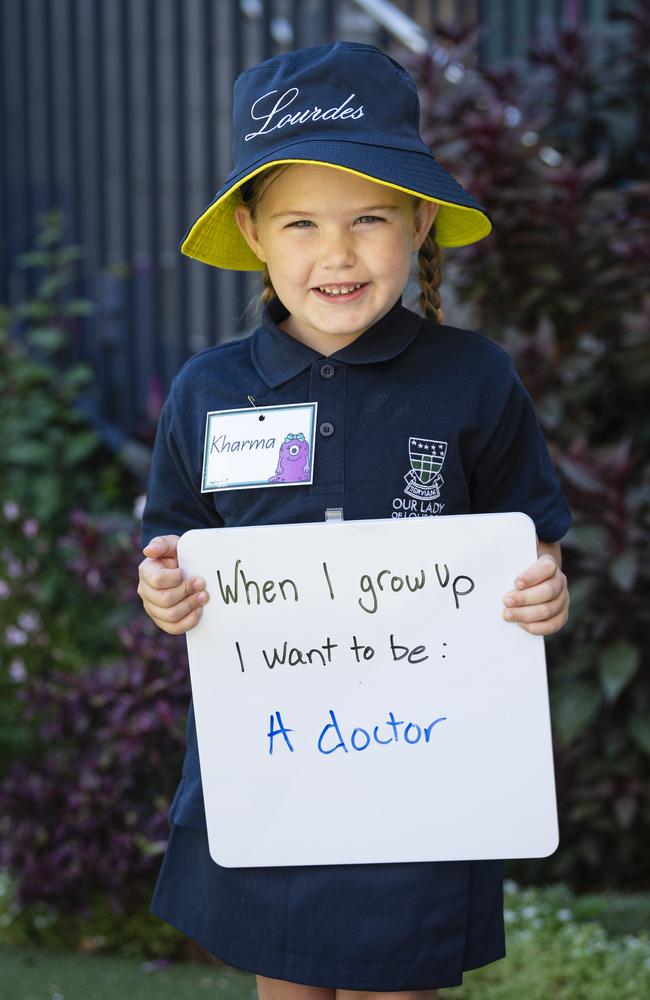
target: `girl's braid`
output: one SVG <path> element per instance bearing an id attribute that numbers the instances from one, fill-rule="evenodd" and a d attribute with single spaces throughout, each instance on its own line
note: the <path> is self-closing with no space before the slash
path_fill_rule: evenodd
<path id="1" fill-rule="evenodd" d="M 278 296 L 274 288 L 266 263 L 263 270 L 263 286 L 262 291 L 260 294 L 260 301 L 262 305 L 264 305 Z"/>
<path id="2" fill-rule="evenodd" d="M 441 249 L 435 238 L 435 223 L 427 235 L 419 251 L 418 257 L 419 263 L 419 279 L 420 289 L 419 304 L 422 312 L 427 319 L 431 319 L 438 324 L 444 323 L 444 314 L 441 303 L 439 288 L 442 278 L 442 254 Z"/>

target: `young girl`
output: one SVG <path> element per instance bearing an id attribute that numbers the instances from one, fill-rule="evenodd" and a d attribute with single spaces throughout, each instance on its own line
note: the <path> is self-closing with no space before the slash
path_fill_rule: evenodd
<path id="1" fill-rule="evenodd" d="M 418 135 L 419 106 L 413 81 L 401 66 L 373 46 L 337 42 L 276 57 L 240 75 L 234 90 L 234 171 L 180 245 L 185 254 L 218 267 L 264 270 L 263 321 L 251 336 L 202 351 L 189 360 L 174 379 L 159 421 L 143 518 L 139 592 L 146 611 L 164 631 L 180 635 L 196 625 L 208 596 L 204 580 L 183 579 L 175 554 L 179 535 L 191 528 L 321 521 L 327 508 L 343 508 L 346 520 L 519 510 L 536 523 L 539 559 L 523 570 L 504 600 L 504 618 L 536 635 L 556 632 L 567 620 L 569 599 L 558 542 L 572 522 L 530 400 L 506 352 L 481 334 L 444 325 L 439 297 L 440 247 L 470 244 L 491 232 L 490 217 L 435 160 Z M 194 718 L 190 705 L 184 772 L 170 811 L 172 830 L 154 896 L 152 910 L 230 964 L 256 973 L 261 1000 L 319 1000 L 357 997 L 434 998 L 437 988 L 461 984 L 463 972 L 503 957 L 502 861 L 481 861 L 226 869 L 213 862 L 208 852 Z M 213 410 L 318 401 L 313 484 L 200 492 L 206 413 Z M 427 487 L 409 458 L 413 439 L 435 449 L 442 473 Z M 403 307 L 401 299 L 415 253 L 419 256 L 422 317 Z"/>

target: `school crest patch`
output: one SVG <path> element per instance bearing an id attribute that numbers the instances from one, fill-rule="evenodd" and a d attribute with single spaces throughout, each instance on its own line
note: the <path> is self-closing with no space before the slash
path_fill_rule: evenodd
<path id="1" fill-rule="evenodd" d="M 434 500 L 440 496 L 440 490 L 444 482 L 441 471 L 447 453 L 447 442 L 421 438 L 409 437 L 409 455 L 411 468 L 404 478 L 406 483 L 404 492 L 409 496 L 422 500 Z"/>

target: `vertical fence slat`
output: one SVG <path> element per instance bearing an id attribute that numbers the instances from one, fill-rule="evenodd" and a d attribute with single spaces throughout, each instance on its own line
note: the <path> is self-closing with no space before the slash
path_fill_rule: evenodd
<path id="1" fill-rule="evenodd" d="M 66 15 L 70 38 L 67 61 L 69 85 L 69 99 L 70 141 L 68 165 L 68 180 L 70 187 L 71 221 L 71 239 L 82 246 L 82 240 L 80 232 L 82 211 L 81 188 L 81 161 L 80 114 L 80 80 L 79 57 L 79 23 L 76 0 L 68 0 Z M 84 245 L 84 251 L 88 250 Z"/>
<path id="2" fill-rule="evenodd" d="M 87 177 L 89 200 L 93 203 L 96 214 L 96 232 L 95 245 L 97 250 L 96 259 L 99 267 L 105 262 L 107 254 L 107 216 L 105 196 L 106 184 L 105 108 L 106 102 L 104 41 L 103 34 L 103 0 L 94 0 L 92 23 L 92 64 L 86 64 L 88 75 L 89 90 L 93 95 L 92 112 L 92 121 L 89 125 L 94 147 L 94 157 L 95 175 Z"/>
<path id="3" fill-rule="evenodd" d="M 178 173 L 175 196 L 174 228 L 171 245 L 175 266 L 178 291 L 178 301 L 176 318 L 177 356 L 177 369 L 191 352 L 189 340 L 188 291 L 187 272 L 178 267 L 178 244 L 182 236 L 187 214 L 186 201 L 187 186 L 185 126 L 187 113 L 187 93 L 186 82 L 187 64 L 190 53 L 188 42 L 186 5 L 180 0 L 175 0 L 176 39 L 172 41 L 175 57 L 176 98 L 175 109 L 177 116 L 175 132 L 176 158 Z M 203 19 L 203 52 L 202 73 L 205 79 L 206 100 L 212 101 L 212 87 L 210 75 L 209 50 L 212 16 L 211 5 L 202 0 L 200 8 Z M 208 293 L 205 303 L 206 315 L 214 314 L 214 297 Z M 210 161 L 212 145 L 207 136 L 206 172 L 212 170 Z"/>
<path id="4" fill-rule="evenodd" d="M 108 420 L 115 420 L 114 401 L 111 393 L 110 364 L 110 347 L 107 351 L 104 311 L 103 268 L 106 260 L 107 242 L 107 217 L 105 199 L 106 176 L 105 161 L 105 128 L 104 111 L 105 99 L 103 25 L 101 0 L 92 0 L 92 3 L 81 5 L 78 12 L 85 12 L 85 31 L 80 53 L 82 61 L 82 96 L 85 118 L 81 123 L 85 133 L 83 145 L 82 185 L 84 201 L 82 221 L 89 222 L 83 244 L 87 248 L 86 267 L 86 296 L 96 304 L 96 314 L 86 328 L 86 348 L 96 371 L 105 412 Z M 85 155 L 86 147 L 92 151 L 90 157 Z"/>
<path id="5" fill-rule="evenodd" d="M 0 304 L 9 305 L 9 230 L 10 226 L 9 213 L 9 181 L 5 154 L 0 156 L 0 233 L 5 235 L 0 241 Z M 0 59 L 0 151 L 7 150 L 8 135 L 9 98 L 7 93 L 9 81 L 5 59 Z M 7 46 L 5 16 L 5 3 L 0 0 L 0 54 L 5 53 Z"/>
<path id="6" fill-rule="evenodd" d="M 197 38 L 195 49 L 200 57 L 197 63 L 197 89 L 199 93 L 199 129 L 201 168 L 201 181 L 198 200 L 194 206 L 185 203 L 182 217 L 179 221 L 177 244 L 197 216 L 209 203 L 220 182 L 221 175 L 219 163 L 220 151 L 219 121 L 221 116 L 217 110 L 220 86 L 219 75 L 223 70 L 223 59 L 229 64 L 231 55 L 227 41 L 222 53 L 218 48 L 219 40 L 228 35 L 228 6 L 220 0 L 215 4 L 210 0 L 200 0 L 196 10 L 195 27 Z M 183 257 L 183 274 L 188 282 L 194 282 L 195 294 L 199 299 L 187 340 L 188 354 L 211 345 L 219 339 L 218 331 L 221 296 L 219 289 L 219 278 L 214 268 L 204 264 L 194 268 L 191 261 Z M 189 107 L 189 95 L 185 97 Z"/>
<path id="7" fill-rule="evenodd" d="M 30 170 L 32 159 L 32 152 L 30 143 L 32 104 L 32 93 L 29 83 L 29 70 L 27 24 L 27 6 L 21 3 L 18 7 L 19 17 L 18 35 L 19 73 L 14 79 L 18 81 L 21 93 L 25 98 L 23 106 L 16 117 L 21 119 L 19 133 L 20 146 L 16 144 L 20 154 L 19 169 L 22 180 L 19 187 L 24 214 L 20 220 L 19 245 L 22 251 L 31 248 L 33 243 L 33 223 L 35 196 L 35 187 Z M 32 287 L 27 273 L 22 271 L 24 278 L 18 283 L 23 293 Z"/>
<path id="8" fill-rule="evenodd" d="M 300 15 L 301 11 L 301 7 L 300 0 L 290 0 L 290 14 L 289 12 L 290 21 L 293 27 L 293 48 L 299 48 L 304 47 L 304 41 L 303 22 Z"/>
<path id="9" fill-rule="evenodd" d="M 26 27 L 25 49 L 26 65 L 28 79 L 29 109 L 27 134 L 28 146 L 28 158 L 26 162 L 27 178 L 32 200 L 29 235 L 32 242 L 36 231 L 36 217 L 48 207 L 46 126 L 47 106 L 45 98 L 46 82 L 44 78 L 45 22 L 43 0 L 29 0 L 21 6 L 26 10 L 28 19 Z"/>
<path id="10" fill-rule="evenodd" d="M 160 157 L 159 134 L 160 94 L 157 86 L 159 55 L 157 34 L 158 20 L 157 13 L 158 5 L 157 0 L 146 0 L 146 44 L 145 53 L 146 81 L 149 98 L 149 112 L 146 125 L 147 143 L 147 151 L 148 197 L 149 205 L 147 225 L 147 251 L 149 256 L 151 291 L 150 299 L 151 321 L 155 335 L 153 340 L 154 352 L 154 373 L 161 378 L 164 368 L 162 339 L 160 335 L 159 262 L 158 257 L 160 242 L 159 206 L 160 186 Z"/>
<path id="11" fill-rule="evenodd" d="M 137 403 L 138 391 L 142 389 L 140 374 L 137 369 L 134 343 L 137 332 L 134 321 L 134 311 L 133 294 L 134 278 L 132 267 L 133 255 L 132 212 L 133 205 L 131 144 L 129 140 L 129 100 L 131 88 L 130 37 L 130 24 L 127 7 L 129 0 L 120 0 L 116 7 L 116 37 L 118 41 L 115 57 L 116 74 L 120 82 L 117 101 L 118 125 L 116 136 L 119 152 L 119 167 L 121 186 L 121 196 L 119 206 L 121 239 L 120 248 L 122 287 L 121 334 L 123 367 L 122 378 L 125 417 L 121 427 L 126 428 L 136 428 L 142 421 L 141 411 Z"/>
<path id="12" fill-rule="evenodd" d="M 511 16 L 510 20 L 512 33 L 511 38 L 512 51 L 511 54 L 520 58 L 524 56 L 530 33 L 528 4 L 517 2 L 511 0 Z"/>
<path id="13" fill-rule="evenodd" d="M 48 45 L 52 62 L 50 86 L 52 106 L 50 115 L 53 138 L 49 154 L 52 160 L 52 186 L 51 205 L 59 208 L 64 212 L 66 223 L 64 238 L 66 242 L 71 241 L 74 212 L 72 175 L 75 167 L 70 161 L 73 138 L 72 126 L 75 118 L 72 101 L 71 57 L 70 50 L 72 42 L 69 17 L 69 5 L 66 0 L 55 0 L 50 25 Z"/>
<path id="14" fill-rule="evenodd" d="M 205 346 L 205 332 L 210 322 L 210 309 L 208 268 L 201 264 L 192 265 L 188 258 L 180 254 L 178 246 L 186 231 L 202 209 L 212 181 L 206 176 L 207 168 L 206 148 L 212 141 L 207 113 L 208 102 L 204 78 L 204 67 L 197 55 L 203 50 L 201 6 L 204 0 L 193 0 L 187 7 L 187 50 L 194 55 L 187 62 L 185 106 L 185 127 L 183 135 L 184 157 L 186 181 L 183 210 L 174 234 L 174 248 L 177 268 L 183 270 L 183 279 L 187 284 L 187 310 L 188 340 L 190 353 Z"/>
<path id="15" fill-rule="evenodd" d="M 239 4 L 232 8 L 232 36 L 234 61 L 230 80 L 223 80 L 223 106 L 227 109 L 224 115 L 229 137 L 228 143 L 224 148 L 224 158 L 220 178 L 224 180 L 230 167 L 232 139 L 232 84 L 237 76 L 242 72 L 246 65 L 244 50 L 245 38 L 242 28 L 242 21 L 237 12 Z M 224 271 L 222 275 L 222 288 L 226 289 L 230 295 L 229 306 L 226 316 L 226 329 L 232 329 L 235 324 L 241 329 L 245 326 L 242 314 L 247 295 L 252 287 L 243 272 Z"/>
<path id="16" fill-rule="evenodd" d="M 41 98 L 44 111 L 43 148 L 44 177 L 43 179 L 45 203 L 48 209 L 54 205 L 56 188 L 54 176 L 54 166 L 58 142 L 55 126 L 54 101 L 54 82 L 53 61 L 54 55 L 52 25 L 52 7 L 51 0 L 41 0 L 43 24 L 41 57 L 42 61 L 41 77 L 43 90 Z"/>
<path id="17" fill-rule="evenodd" d="M 133 194 L 133 213 L 134 325 L 132 329 L 138 369 L 142 374 L 141 392 L 146 396 L 151 382 L 160 377 L 159 350 L 156 346 L 158 332 L 153 301 L 155 282 L 151 235 L 152 225 L 150 219 L 152 208 L 150 186 L 153 180 L 150 167 L 152 132 L 155 136 L 155 127 L 152 123 L 153 113 L 153 96 L 151 92 L 151 69 L 148 57 L 151 22 L 149 0 L 132 0 L 127 7 L 130 19 L 131 42 L 130 57 L 131 64 L 130 83 L 130 141 L 132 150 L 133 170 L 132 182 Z M 143 402 L 139 399 L 143 419 L 146 411 Z"/>
<path id="18" fill-rule="evenodd" d="M 101 345 L 103 360 L 104 393 L 108 395 L 108 400 L 101 403 L 102 414 L 122 428 L 133 420 L 132 374 L 126 372 L 131 360 L 126 329 L 128 321 L 128 302 L 130 283 L 127 272 L 127 250 L 129 219 L 123 210 L 129 174 L 124 142 L 125 90 L 128 80 L 124 72 L 123 8 L 121 2 L 102 0 L 97 12 L 99 20 L 94 33 L 99 37 L 102 51 L 101 86 L 97 95 L 100 122 L 99 126 L 98 155 L 103 175 L 96 187 L 96 197 L 99 202 L 105 241 L 98 249 L 95 277 L 97 290 L 97 336 Z"/>
<path id="19" fill-rule="evenodd" d="M 179 87 L 182 93 L 183 80 L 179 80 L 179 64 L 178 53 L 183 44 L 182 25 L 176 0 L 155 0 L 156 22 L 152 53 L 156 53 L 153 68 L 158 107 L 153 112 L 157 119 L 157 144 L 155 154 L 155 168 L 157 172 L 157 183 L 150 195 L 152 202 L 152 219 L 155 218 L 156 232 L 151 234 L 155 273 L 157 282 L 157 312 L 159 323 L 158 337 L 162 345 L 160 375 L 167 385 L 180 364 L 178 319 L 179 293 L 176 257 L 172 249 L 178 226 L 179 202 L 179 187 L 185 184 L 182 159 L 178 155 L 183 136 L 180 130 Z"/>
<path id="20" fill-rule="evenodd" d="M 502 50 L 500 23 L 500 13 L 501 5 L 497 5 L 489 0 L 479 0 L 479 21 L 480 25 L 479 40 L 479 62 L 485 64 L 496 62 L 501 58 Z"/>

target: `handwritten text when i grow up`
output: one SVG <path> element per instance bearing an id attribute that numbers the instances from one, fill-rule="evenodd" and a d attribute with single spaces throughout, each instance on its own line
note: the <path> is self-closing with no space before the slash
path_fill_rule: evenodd
<path id="1" fill-rule="evenodd" d="M 380 599 L 392 593 L 414 594 L 425 589 L 429 583 L 444 591 L 449 586 L 455 609 L 461 610 L 461 600 L 475 590 L 475 581 L 465 573 L 452 577 L 448 565 L 435 563 L 432 573 L 421 568 L 415 573 L 396 574 L 389 569 L 383 569 L 375 574 L 364 573 L 360 575 L 357 602 L 362 610 L 370 615 L 376 614 L 380 606 Z M 241 559 L 236 559 L 229 578 L 219 568 L 216 572 L 218 595 L 226 607 L 241 604 L 249 606 L 269 605 L 276 601 L 294 603 L 300 602 L 300 592 L 297 582 L 290 578 L 258 580 L 246 574 Z M 304 649 L 289 645 L 288 640 L 270 650 L 262 649 L 262 655 L 268 668 L 273 670 L 277 666 L 319 663 L 323 665 L 331 664 L 334 652 L 340 646 L 328 636 L 323 643 Z M 424 645 L 401 646 L 391 632 L 389 642 L 393 660 L 405 659 L 409 663 L 418 663 L 428 658 Z M 356 663 L 372 659 L 376 653 L 373 646 L 359 641 L 355 634 L 347 648 L 353 653 Z M 332 572 L 325 560 L 319 566 L 325 590 L 331 601 L 336 599 Z M 235 641 L 240 670 L 245 673 L 245 664 L 240 641 Z"/>
<path id="2" fill-rule="evenodd" d="M 360 574 L 358 604 L 365 613 L 373 615 L 379 610 L 381 597 L 402 592 L 412 594 L 422 591 L 429 583 L 444 591 L 449 586 L 455 609 L 461 610 L 461 600 L 475 590 L 475 581 L 465 573 L 452 577 L 448 565 L 435 563 L 433 572 L 428 575 L 425 569 L 419 569 L 416 573 L 399 575 L 385 568 L 374 574 Z M 226 606 L 241 604 L 258 606 L 264 604 L 271 604 L 279 598 L 280 602 L 298 603 L 300 599 L 299 585 L 292 578 L 257 580 L 248 576 L 242 566 L 242 560 L 236 559 L 230 578 L 226 578 L 220 569 L 216 571 L 218 595 Z M 263 660 L 270 670 L 277 666 L 319 663 L 324 666 L 333 662 L 334 651 L 341 647 L 328 636 L 321 644 L 302 649 L 285 642 L 268 650 L 262 649 Z M 428 658 L 425 645 L 404 646 L 395 639 L 393 632 L 387 640 L 393 661 L 404 660 L 410 664 L 422 662 Z M 373 659 L 376 648 L 361 641 L 353 634 L 350 644 L 342 647 L 351 651 L 356 663 Z M 320 566 L 323 582 L 330 600 L 334 601 L 336 596 L 331 571 L 324 560 Z M 245 673 L 245 665 L 241 642 L 236 640 L 235 644 L 240 670 Z"/>

